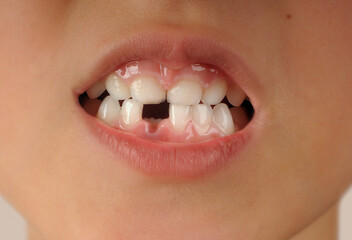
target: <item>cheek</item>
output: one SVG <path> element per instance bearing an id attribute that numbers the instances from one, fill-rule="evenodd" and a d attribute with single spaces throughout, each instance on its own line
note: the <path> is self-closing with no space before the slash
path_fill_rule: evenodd
<path id="1" fill-rule="evenodd" d="M 267 134 L 271 138 L 270 145 L 276 147 L 275 152 L 267 145 L 268 156 L 276 154 L 278 157 L 270 162 L 276 164 L 284 176 L 292 177 L 293 189 L 299 189 L 307 195 L 312 195 L 313 190 L 318 192 L 326 199 L 336 199 L 352 181 L 352 166 L 350 149 L 352 144 L 352 129 L 349 125 L 352 121 L 352 113 L 349 105 L 352 101 L 352 70 L 350 66 L 352 59 L 352 45 L 348 44 L 352 38 L 351 31 L 345 30 L 352 27 L 352 22 L 343 3 L 335 5 L 337 10 L 331 14 L 329 24 L 321 24 L 326 22 L 324 10 L 319 8 L 324 6 L 311 4 L 307 1 L 292 7 L 292 19 L 285 27 L 285 34 L 282 41 L 280 54 L 276 62 L 280 65 L 267 90 L 273 94 L 266 100 L 270 106 L 271 119 Z M 306 9 L 315 9 L 314 13 Z"/>

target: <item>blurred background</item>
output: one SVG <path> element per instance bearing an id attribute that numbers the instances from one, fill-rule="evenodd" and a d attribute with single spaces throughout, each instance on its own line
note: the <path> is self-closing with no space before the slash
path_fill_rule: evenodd
<path id="1" fill-rule="evenodd" d="M 25 222 L 22 218 L 4 199 L 0 197 L 0 240 L 26 240 L 26 229 Z M 345 195 L 341 202 L 339 221 L 340 221 L 339 234 L 339 240 L 352 240 L 352 187 Z"/>

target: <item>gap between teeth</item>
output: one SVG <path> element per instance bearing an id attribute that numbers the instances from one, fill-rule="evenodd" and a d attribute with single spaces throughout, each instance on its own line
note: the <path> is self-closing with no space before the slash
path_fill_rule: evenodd
<path id="1" fill-rule="evenodd" d="M 116 73 L 112 73 L 103 81 L 97 82 L 87 90 L 87 94 L 90 99 L 94 99 L 98 97 L 106 90 L 110 95 L 105 97 L 98 110 L 97 117 L 107 124 L 113 126 L 117 126 L 122 125 L 124 128 L 131 129 L 137 125 L 142 119 L 143 108 L 144 104 L 158 104 L 164 102 L 166 98 L 170 104 L 169 109 L 169 122 L 175 132 L 182 133 L 190 120 L 198 134 L 203 135 L 207 133 L 211 127 L 215 127 L 222 135 L 230 135 L 234 133 L 236 129 L 229 109 L 227 105 L 221 102 L 226 95 L 229 102 L 236 107 L 240 106 L 246 97 L 242 89 L 235 85 L 228 87 L 226 81 L 222 79 L 214 79 L 207 87 L 203 87 L 200 83 L 198 79 L 186 78 L 182 78 L 167 90 L 162 87 L 156 78 L 148 76 L 139 76 L 132 81 L 129 85 L 119 77 Z M 119 100 L 123 100 L 122 106 L 120 106 Z"/>

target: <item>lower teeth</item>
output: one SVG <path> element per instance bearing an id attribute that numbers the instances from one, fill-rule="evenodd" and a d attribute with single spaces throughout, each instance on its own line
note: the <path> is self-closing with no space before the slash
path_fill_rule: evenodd
<path id="1" fill-rule="evenodd" d="M 240 107 L 235 107 L 228 103 L 226 98 L 219 104 L 211 106 L 204 104 L 193 105 L 189 108 L 181 105 L 177 111 L 169 108 L 175 108 L 166 101 L 160 104 L 147 104 L 145 105 L 138 103 L 137 108 L 143 108 L 136 110 L 131 110 L 136 102 L 131 99 L 124 104 L 129 106 L 124 108 L 122 102 L 114 100 L 111 96 L 101 97 L 98 99 L 89 99 L 86 93 L 80 95 L 80 103 L 87 113 L 98 118 L 106 124 L 114 128 L 124 131 L 131 132 L 140 137 L 147 138 L 150 134 L 152 139 L 158 139 L 157 134 L 165 134 L 165 128 L 169 129 L 168 136 L 163 136 L 159 138 L 165 140 L 172 142 L 178 142 L 202 140 L 213 138 L 217 136 L 226 136 L 240 130 L 245 127 L 254 115 L 253 107 L 249 101 L 245 100 Z M 184 111 L 186 115 L 180 116 Z M 174 111 L 174 115 L 169 113 Z M 182 123 L 183 117 L 185 119 Z"/>

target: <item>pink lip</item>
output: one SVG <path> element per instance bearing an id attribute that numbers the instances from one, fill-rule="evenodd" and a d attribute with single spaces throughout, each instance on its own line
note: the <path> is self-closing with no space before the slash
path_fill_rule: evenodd
<path id="1" fill-rule="evenodd" d="M 211 64 L 222 69 L 227 74 L 246 92 L 256 112 L 253 118 L 245 128 L 230 136 L 222 137 L 199 143 L 171 143 L 142 139 L 103 124 L 100 120 L 89 115 L 77 104 L 79 111 L 93 136 L 102 147 L 118 161 L 122 161 L 133 168 L 150 175 L 180 177 L 194 177 L 206 174 L 225 167 L 229 163 L 237 160 L 238 153 L 243 150 L 251 138 L 252 133 L 257 127 L 257 111 L 261 108 L 254 89 L 255 81 L 241 59 L 233 53 L 232 49 L 217 39 L 188 32 L 152 31 L 141 33 L 119 40 L 101 59 L 91 74 L 92 78 L 83 86 L 78 87 L 75 92 L 76 96 L 82 93 L 94 82 L 110 73 L 121 64 L 134 60 L 143 59 L 150 59 L 174 68 L 179 68 L 192 63 L 204 63 Z"/>

